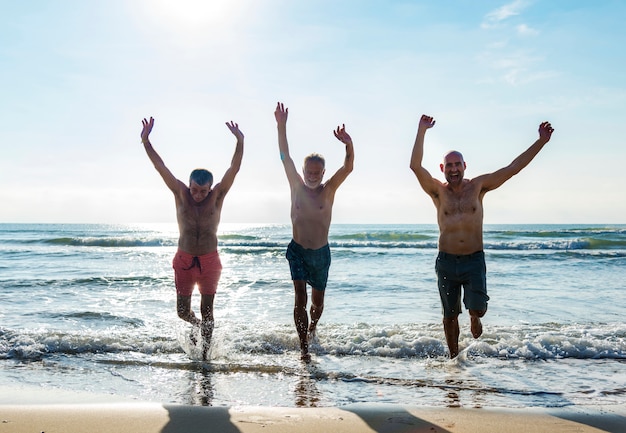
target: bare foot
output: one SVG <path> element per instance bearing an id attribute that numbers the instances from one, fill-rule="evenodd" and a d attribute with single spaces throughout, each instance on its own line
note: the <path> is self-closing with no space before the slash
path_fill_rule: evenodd
<path id="1" fill-rule="evenodd" d="M 202 323 L 200 327 L 201 331 L 202 341 L 202 352 L 203 360 L 208 360 L 208 353 L 210 349 L 211 345 L 212 336 L 214 323 L 211 321 L 207 321 Z"/>
<path id="2" fill-rule="evenodd" d="M 208 359 L 209 346 L 205 343 L 203 345 L 202 355 L 202 359 L 203 361 L 207 361 Z"/>
<path id="3" fill-rule="evenodd" d="M 471 324 L 471 330 L 472 336 L 476 339 L 480 337 L 482 335 L 483 331 L 482 324 L 480 318 L 476 316 L 470 316 Z"/>
<path id="4" fill-rule="evenodd" d="M 194 346 L 197 345 L 197 340 L 196 333 L 198 328 L 196 326 L 192 326 L 191 330 L 189 335 L 190 341 Z"/>

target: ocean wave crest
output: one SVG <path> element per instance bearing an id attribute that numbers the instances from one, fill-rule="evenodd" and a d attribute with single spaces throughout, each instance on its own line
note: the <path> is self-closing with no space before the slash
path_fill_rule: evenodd
<path id="1" fill-rule="evenodd" d="M 60 237 L 58 238 L 47 239 L 42 241 L 45 244 L 61 246 L 74 246 L 97 247 L 151 247 L 172 246 L 176 246 L 176 241 L 171 239 L 161 238 L 126 238 L 106 237 L 102 238 L 94 237 Z"/>
<path id="2" fill-rule="evenodd" d="M 626 359 L 626 328 L 606 325 L 586 326 L 545 324 L 525 327 L 488 329 L 480 339 L 475 340 L 469 335 L 461 334 L 460 346 L 466 356 L 526 360 L 591 359 Z M 0 359 L 39 360 L 52 355 L 75 355 L 87 353 L 97 354 L 116 353 L 171 354 L 184 352 L 177 338 L 148 333 L 142 328 L 133 327 L 137 332 L 121 329 L 108 329 L 99 331 L 69 332 L 41 330 L 35 331 L 0 329 Z M 447 350 L 440 325 L 420 325 L 394 326 L 383 328 L 363 324 L 355 326 L 331 324 L 323 327 L 318 338 L 311 342 L 310 349 L 313 354 L 346 357 L 412 358 L 425 359 L 447 357 Z M 300 351 L 295 331 L 292 326 L 278 325 L 267 327 L 259 331 L 251 325 L 225 323 L 216 329 L 214 337 L 220 341 L 220 356 L 232 361 L 241 356 L 257 355 L 274 355 Z"/>
<path id="3" fill-rule="evenodd" d="M 484 239 L 485 249 L 500 250 L 626 250 L 626 229 L 622 226 L 603 227 L 527 225 L 521 226 L 487 226 L 484 231 Z M 3 240 L 6 245 L 44 245 L 59 246 L 117 248 L 150 247 L 172 247 L 177 245 L 177 233 L 145 230 L 139 231 L 121 227 L 78 226 L 56 227 L 49 233 L 44 227 L 26 225 L 22 231 L 12 231 L 10 227 L 5 227 L 2 233 L 7 237 Z M 438 231 L 436 226 L 401 225 L 387 226 L 338 225 L 332 226 L 329 235 L 330 247 L 348 249 L 371 248 L 389 249 L 396 248 L 437 249 Z M 246 249 L 253 253 L 262 249 L 285 248 L 291 239 L 290 230 L 265 226 L 244 229 L 239 233 L 235 232 L 217 233 L 220 247 Z"/>

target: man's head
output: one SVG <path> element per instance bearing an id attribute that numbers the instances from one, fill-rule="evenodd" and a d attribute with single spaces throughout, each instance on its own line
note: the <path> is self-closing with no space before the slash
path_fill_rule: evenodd
<path id="1" fill-rule="evenodd" d="M 462 182 L 464 175 L 466 164 L 461 153 L 457 151 L 451 151 L 444 155 L 443 163 L 439 165 L 442 172 L 443 172 L 448 183 L 453 185 Z"/>
<path id="2" fill-rule="evenodd" d="M 303 173 L 304 181 L 306 186 L 312 189 L 317 188 L 321 184 L 325 170 L 325 161 L 324 157 L 317 153 L 313 153 L 304 158 Z"/>
<path id="3" fill-rule="evenodd" d="M 199 203 L 203 201 L 208 195 L 210 193 L 213 181 L 213 177 L 211 173 L 205 169 L 196 169 L 191 172 L 189 181 L 189 185 L 190 193 L 195 202 Z"/>

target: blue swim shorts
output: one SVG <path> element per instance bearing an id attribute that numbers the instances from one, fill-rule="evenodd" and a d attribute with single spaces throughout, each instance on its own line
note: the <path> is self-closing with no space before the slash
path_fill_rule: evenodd
<path id="1" fill-rule="evenodd" d="M 440 252 L 437 257 L 435 267 L 444 317 L 454 317 L 461 313 L 461 287 L 463 287 L 463 303 L 468 310 L 486 311 L 489 298 L 486 286 L 486 268 L 484 252 L 479 251 L 468 255 L 456 255 Z"/>
<path id="2" fill-rule="evenodd" d="M 293 240 L 292 240 L 288 246 L 286 254 L 286 258 L 289 264 L 292 280 L 301 280 L 305 281 L 314 288 L 323 292 L 326 288 L 331 260 L 331 255 L 329 245 L 314 250 L 304 248 Z"/>

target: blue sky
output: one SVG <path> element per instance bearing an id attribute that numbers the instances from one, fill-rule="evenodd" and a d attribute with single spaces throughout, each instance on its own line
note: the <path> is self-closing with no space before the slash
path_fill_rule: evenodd
<path id="1" fill-rule="evenodd" d="M 626 1 L 527 0 L 499 1 L 409 1 L 167 0 L 54 1 L 2 2 L 0 17 L 0 149 L 0 222 L 175 222 L 173 198 L 149 161 L 139 140 L 142 117 L 155 117 L 152 142 L 174 174 L 185 182 L 191 169 L 205 166 L 220 180 L 233 155 L 234 139 L 223 122 L 237 121 L 246 137 L 244 163 L 224 206 L 222 222 L 289 223 L 289 190 L 278 155 L 274 111 L 277 100 L 289 106 L 288 136 L 293 157 L 297 162 L 313 151 L 325 154 L 329 175 L 342 163 L 344 150 L 331 131 L 344 122 L 355 143 L 355 170 L 335 196 L 334 223 L 435 223 L 435 208 L 408 167 L 419 116 L 424 113 L 434 116 L 438 124 L 427 133 L 424 164 L 437 177 L 442 154 L 452 148 L 464 153 L 469 178 L 507 165 L 536 139 L 538 123 L 548 119 L 556 130 L 551 141 L 525 170 L 485 198 L 485 223 L 626 223 L 624 120 L 626 116 L 626 33 L 623 29 Z"/>

